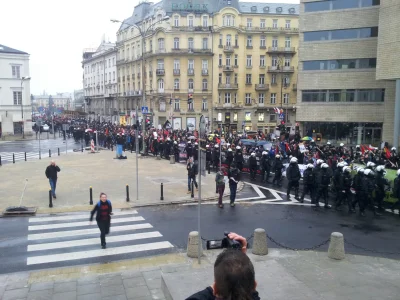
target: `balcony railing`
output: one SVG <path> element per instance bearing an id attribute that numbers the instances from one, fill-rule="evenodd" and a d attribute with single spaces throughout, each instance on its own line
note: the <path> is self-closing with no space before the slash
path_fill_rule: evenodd
<path id="1" fill-rule="evenodd" d="M 295 54 L 296 52 L 295 47 L 268 47 L 268 53 L 278 53 Z"/>
<path id="2" fill-rule="evenodd" d="M 287 33 L 298 34 L 299 30 L 298 28 L 294 28 L 276 27 L 278 28 L 270 27 L 249 27 L 241 25 L 242 26 L 239 26 L 240 29 L 249 32 L 282 32 Z"/>
<path id="3" fill-rule="evenodd" d="M 212 26 L 173 26 L 172 28 L 171 26 L 171 31 L 177 32 L 178 31 L 192 31 L 203 32 L 207 32 L 211 31 L 212 28 L 209 28 Z"/>
<path id="4" fill-rule="evenodd" d="M 157 69 L 156 71 L 156 75 L 159 76 L 164 76 L 165 74 L 165 69 Z"/>
<path id="5" fill-rule="evenodd" d="M 219 83 L 218 86 L 219 89 L 238 89 L 238 84 L 227 84 Z"/>
<path id="6" fill-rule="evenodd" d="M 190 68 L 189 68 L 187 72 L 187 74 L 191 76 L 194 75 L 194 69 Z"/>
<path id="7" fill-rule="evenodd" d="M 141 77 L 141 73 L 139 71 L 137 74 L 137 78 L 140 78 Z"/>
<path id="8" fill-rule="evenodd" d="M 271 73 L 290 73 L 294 72 L 294 67 L 292 66 L 286 67 L 286 66 L 282 68 L 278 68 L 277 66 L 268 66 L 268 72 Z"/>
<path id="9" fill-rule="evenodd" d="M 269 90 L 269 85 L 267 84 L 255 84 L 255 90 L 258 91 L 265 91 Z"/>
<path id="10" fill-rule="evenodd" d="M 208 69 L 202 69 L 202 75 L 206 76 L 209 75 Z"/>
<path id="11" fill-rule="evenodd" d="M 190 87 L 188 90 L 188 93 L 193 93 L 194 91 L 193 87 L 192 90 Z"/>
<path id="12" fill-rule="evenodd" d="M 231 65 L 225 65 L 223 66 L 222 67 L 224 72 L 232 72 L 234 71 L 234 67 Z"/>
<path id="13" fill-rule="evenodd" d="M 225 45 L 224 48 L 224 52 L 229 53 L 233 53 L 234 51 L 234 47 L 230 45 Z"/>
<path id="14" fill-rule="evenodd" d="M 180 75 L 180 69 L 173 69 L 173 75 Z"/>
<path id="15" fill-rule="evenodd" d="M 157 54 L 166 53 L 166 49 L 157 49 L 159 50 L 155 50 L 156 55 Z"/>
<path id="16" fill-rule="evenodd" d="M 195 48 L 172 48 L 171 51 L 172 53 L 181 54 L 199 54 L 197 53 L 203 54 L 212 53 L 211 49 Z"/>

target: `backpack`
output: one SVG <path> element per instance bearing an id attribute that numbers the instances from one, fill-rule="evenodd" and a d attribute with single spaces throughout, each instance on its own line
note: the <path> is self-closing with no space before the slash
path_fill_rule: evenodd
<path id="1" fill-rule="evenodd" d="M 97 205 L 98 207 L 99 209 L 101 205 L 101 201 L 99 201 Z M 107 199 L 107 202 L 110 207 L 111 205 L 111 201 Z"/>

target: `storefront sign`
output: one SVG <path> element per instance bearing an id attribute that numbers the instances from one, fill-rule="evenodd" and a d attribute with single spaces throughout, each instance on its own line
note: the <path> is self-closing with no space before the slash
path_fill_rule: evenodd
<path id="1" fill-rule="evenodd" d="M 207 12 L 208 10 L 208 4 L 194 4 L 189 2 L 185 3 L 186 2 L 183 2 L 179 3 L 172 3 L 172 11 L 178 11 L 197 12 Z"/>
<path id="2" fill-rule="evenodd" d="M 260 127 L 275 127 L 276 125 L 276 123 L 257 123 L 257 126 Z"/>

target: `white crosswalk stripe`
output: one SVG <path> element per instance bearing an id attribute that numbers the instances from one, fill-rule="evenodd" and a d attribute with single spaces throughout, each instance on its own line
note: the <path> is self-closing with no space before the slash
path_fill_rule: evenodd
<path id="1" fill-rule="evenodd" d="M 160 232 L 152 230 L 153 226 L 145 221 L 143 217 L 138 215 L 137 210 L 116 212 L 112 216 L 110 234 L 106 236 L 107 249 L 100 249 L 100 240 L 99 236 L 100 232 L 97 226 L 96 222 L 89 223 L 89 213 L 85 214 L 76 214 L 46 217 L 33 217 L 29 219 L 27 253 L 28 251 L 27 265 L 33 265 L 53 263 L 66 262 L 72 265 L 83 262 L 79 260 L 98 258 L 107 256 L 131 254 L 132 255 L 142 252 L 170 249 L 174 247 L 170 242 L 163 240 L 163 236 Z M 78 227 L 85 227 L 81 229 L 75 229 Z"/>

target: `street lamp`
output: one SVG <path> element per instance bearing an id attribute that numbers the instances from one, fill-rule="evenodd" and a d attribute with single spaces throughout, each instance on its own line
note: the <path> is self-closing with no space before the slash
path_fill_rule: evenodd
<path id="1" fill-rule="evenodd" d="M 22 124 L 21 122 L 22 128 L 22 138 L 25 139 L 24 130 L 24 123 L 23 106 L 23 97 L 22 88 L 24 81 L 27 81 L 31 79 L 31 77 L 22 77 L 21 80 L 21 120 Z"/>
<path id="2" fill-rule="evenodd" d="M 114 23 L 119 23 L 134 27 L 138 29 L 142 39 L 141 42 L 141 51 L 142 57 L 141 57 L 142 79 L 142 106 L 146 106 L 146 97 L 145 88 L 146 90 L 145 81 L 145 68 L 144 47 L 145 39 L 146 37 L 153 28 L 156 25 L 164 21 L 165 21 L 169 20 L 170 16 L 165 16 L 165 17 L 159 20 L 148 27 L 144 30 L 142 30 L 142 28 L 136 24 L 132 24 L 124 21 L 121 21 L 114 19 L 109 20 Z M 146 129 L 146 117 L 144 113 L 142 119 L 143 119 L 142 123 L 143 131 L 142 136 L 143 134 L 143 151 L 142 156 L 146 155 L 146 144 L 144 140 L 145 138 L 144 133 L 145 135 Z M 138 115 L 137 109 L 138 111 L 138 107 L 136 107 L 136 119 Z"/>

